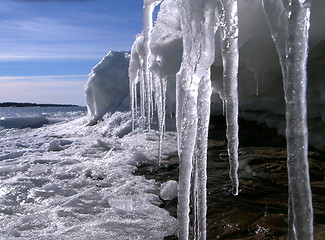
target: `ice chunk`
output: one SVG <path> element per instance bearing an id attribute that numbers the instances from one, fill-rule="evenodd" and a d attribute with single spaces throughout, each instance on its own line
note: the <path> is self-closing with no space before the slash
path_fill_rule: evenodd
<path id="1" fill-rule="evenodd" d="M 25 151 L 21 151 L 19 152 L 12 152 L 4 155 L 0 155 L 0 161 L 6 160 L 9 159 L 14 159 L 20 157 L 24 155 Z"/>
<path id="2" fill-rule="evenodd" d="M 48 149 L 49 153 L 51 151 L 60 151 L 65 149 L 65 148 L 59 145 L 58 141 L 54 140 L 50 142 L 49 145 Z"/>
<path id="3" fill-rule="evenodd" d="M 109 205 L 114 208 L 128 212 L 131 212 L 133 208 L 132 205 L 132 199 L 109 199 Z"/>
<path id="4" fill-rule="evenodd" d="M 171 199 L 177 198 L 178 194 L 178 184 L 177 182 L 173 180 L 166 181 L 168 182 L 163 183 L 160 189 L 160 195 L 161 199 L 166 200 L 173 200 Z"/>
<path id="5" fill-rule="evenodd" d="M 128 73 L 128 69 L 130 58 L 130 54 L 127 52 L 115 52 L 111 51 L 93 68 L 85 88 L 86 100 L 88 109 L 94 122 L 102 118 L 107 112 L 124 111 L 129 109 L 129 94 Z"/>
<path id="6" fill-rule="evenodd" d="M 35 197 L 49 198 L 53 196 L 58 195 L 64 196 L 66 197 L 71 196 L 77 193 L 77 191 L 73 189 L 67 188 L 63 188 L 56 184 L 55 184 L 50 183 L 45 185 L 40 188 L 36 188 L 31 190 L 31 195 Z"/>
<path id="7" fill-rule="evenodd" d="M 27 127 L 34 128 L 38 128 L 44 125 L 49 123 L 49 121 L 46 117 L 42 116 L 22 116 L 18 117 L 12 117 L 0 118 L 0 126 L 7 128 L 29 128 Z"/>
<path id="8" fill-rule="evenodd" d="M 37 163 L 38 164 L 34 164 L 31 168 L 30 171 L 32 174 L 33 175 L 41 175 L 46 173 L 48 169 L 46 165 Z"/>
<path id="9" fill-rule="evenodd" d="M 150 160 L 145 156 L 146 155 L 140 152 L 135 152 L 132 157 L 130 163 L 132 163 L 136 165 L 137 166 L 141 166 L 141 165 L 150 163 Z"/>

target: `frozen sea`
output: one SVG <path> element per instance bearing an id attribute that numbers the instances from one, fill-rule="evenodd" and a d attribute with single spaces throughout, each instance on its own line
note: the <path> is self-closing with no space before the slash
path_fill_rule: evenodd
<path id="1" fill-rule="evenodd" d="M 0 240 L 19 239 L 81 239 L 112 239 L 162 239 L 166 236 L 174 234 L 176 230 L 176 219 L 170 216 L 168 212 L 158 206 L 161 204 L 160 191 L 166 192 L 170 189 L 163 189 L 159 183 L 133 174 L 137 167 L 144 164 L 157 164 L 158 143 L 158 133 L 154 131 L 145 132 L 138 130 L 131 132 L 130 112 L 117 112 L 112 115 L 105 116 L 103 121 L 94 126 L 87 126 L 89 118 L 84 108 L 0 108 Z M 163 150 L 163 160 L 177 151 L 176 136 L 175 132 L 166 132 Z"/>

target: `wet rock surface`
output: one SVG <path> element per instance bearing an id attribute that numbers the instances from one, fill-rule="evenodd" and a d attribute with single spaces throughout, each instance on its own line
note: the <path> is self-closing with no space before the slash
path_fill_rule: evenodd
<path id="1" fill-rule="evenodd" d="M 228 173 L 229 168 L 225 137 L 225 124 L 223 118 L 216 118 L 211 120 L 212 126 L 210 133 L 208 156 L 208 205 L 207 224 L 208 230 L 207 239 L 222 239 L 226 240 L 247 239 L 251 240 L 268 239 L 287 239 L 287 215 L 288 187 L 286 157 L 285 141 L 283 137 L 277 135 L 276 131 L 255 123 L 240 120 L 241 138 L 239 153 L 240 169 L 239 168 L 240 190 L 239 196 L 233 196 L 231 192 L 231 184 Z M 325 153 L 310 149 L 309 154 L 310 174 L 313 198 L 314 216 L 314 240 L 324 240 L 325 232 Z M 154 179 L 162 183 L 169 180 L 178 180 L 178 156 L 172 156 L 159 167 L 155 166 L 143 166 L 139 168 L 138 174 L 144 174 L 147 178 Z M 169 211 L 171 215 L 176 216 L 177 206 L 177 200 L 165 201 L 162 206 Z M 175 235 L 164 239 L 178 239 Z"/>

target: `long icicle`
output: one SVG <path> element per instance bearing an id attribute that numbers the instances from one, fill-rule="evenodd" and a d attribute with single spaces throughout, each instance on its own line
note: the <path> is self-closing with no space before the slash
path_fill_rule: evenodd
<path id="1" fill-rule="evenodd" d="M 165 121 L 166 113 L 165 109 L 166 105 L 166 80 L 161 78 L 160 73 L 154 71 L 153 77 L 154 89 L 154 95 L 156 107 L 157 116 L 158 120 L 159 137 L 158 152 L 158 162 L 159 166 L 161 164 L 162 152 L 162 147 L 163 137 L 165 129 Z"/>
<path id="2" fill-rule="evenodd" d="M 291 0 L 289 6 L 287 32 L 288 36 L 286 53 L 287 53 L 286 65 L 287 69 L 287 79 L 285 79 L 286 120 L 286 128 L 287 148 L 288 154 L 287 158 L 289 185 L 289 217 L 292 217 L 292 232 L 289 228 L 289 232 L 293 233 L 295 236 L 289 236 L 289 239 L 302 240 L 313 240 L 313 216 L 312 201 L 309 174 L 308 155 L 308 140 L 307 117 L 306 95 L 307 81 L 307 74 L 306 70 L 308 51 L 308 35 L 310 15 L 310 0 Z"/>
<path id="3" fill-rule="evenodd" d="M 132 122 L 132 130 L 134 131 L 135 127 L 135 123 L 137 115 L 137 86 L 139 82 L 141 82 L 142 77 L 141 74 L 141 62 L 139 54 L 137 50 L 137 44 L 140 39 L 141 39 L 140 35 L 138 35 L 135 42 L 132 47 L 130 56 L 130 60 L 128 72 L 129 78 L 130 101 L 131 114 Z"/>
<path id="4" fill-rule="evenodd" d="M 308 169 L 308 149 L 306 110 L 306 71 L 308 40 L 308 33 L 310 5 L 310 1 L 291 1 L 288 7 L 289 12 L 286 11 L 282 1 L 272 0 L 264 0 L 263 5 L 265 13 L 273 39 L 278 51 L 283 77 L 286 100 L 287 116 L 286 114 L 287 126 L 286 134 L 287 136 L 289 194 L 288 207 L 288 240 L 305 239 L 312 239 L 313 231 L 312 223 L 313 217 L 310 187 Z"/>
<path id="5" fill-rule="evenodd" d="M 195 209 L 196 219 L 194 223 L 194 239 L 205 240 L 207 233 L 206 219 L 207 211 L 207 162 L 208 142 L 209 122 L 210 118 L 211 96 L 212 92 L 211 79 L 211 71 L 210 67 L 214 61 L 215 57 L 215 32 L 218 25 L 216 17 L 216 5 L 215 1 L 207 1 L 205 5 L 204 14 L 204 22 L 202 28 L 203 35 L 201 52 L 202 51 L 199 63 L 196 70 L 199 78 L 201 78 L 198 91 L 198 100 L 197 104 L 198 112 L 198 124 L 195 155 L 194 160 L 194 167 L 196 171 L 194 175 L 195 181 L 194 179 L 195 184 L 193 187 L 194 202 L 193 204 Z"/>
<path id="6" fill-rule="evenodd" d="M 190 190 L 193 189 L 194 210 L 197 214 L 194 224 L 194 233 L 195 239 L 205 240 L 206 236 L 206 188 L 207 140 L 209 119 L 211 87 L 210 78 L 210 67 L 214 60 L 215 47 L 214 40 L 214 31 L 216 23 L 215 18 L 215 1 L 205 0 L 200 1 L 194 0 L 179 0 L 179 9 L 181 17 L 181 25 L 183 36 L 183 58 L 181 68 L 177 75 L 176 81 L 177 97 L 177 109 L 176 114 L 180 162 L 179 173 L 179 184 L 178 207 L 177 215 L 179 230 L 179 239 L 183 240 L 188 239 L 189 234 Z M 196 185 L 191 185 L 191 178 Z"/>
<path id="7" fill-rule="evenodd" d="M 179 234 L 179 239 L 183 240 L 188 239 L 189 232 L 190 192 L 191 186 L 192 162 L 196 140 L 197 126 L 197 106 L 198 84 L 188 86 L 187 80 L 192 78 L 192 76 L 187 75 L 187 71 L 183 68 L 181 72 L 177 74 L 177 94 L 178 102 L 184 103 L 181 105 L 178 104 L 177 119 L 178 125 L 180 128 L 178 129 L 179 155 L 180 160 L 179 165 L 179 182 L 178 205 L 177 214 Z M 185 89 L 188 93 L 184 92 Z"/>
<path id="8" fill-rule="evenodd" d="M 198 128 L 196 144 L 195 167 L 196 171 L 195 176 L 197 178 L 195 181 L 195 186 L 193 186 L 196 190 L 194 196 L 196 204 L 196 216 L 197 220 L 195 224 L 195 228 L 196 230 L 195 235 L 198 237 L 194 239 L 206 240 L 206 225 L 207 203 L 207 186 L 206 188 L 207 180 L 207 144 L 209 124 L 210 112 L 211 95 L 212 91 L 210 77 L 210 71 L 202 78 L 199 86 L 198 105 Z"/>
<path id="9" fill-rule="evenodd" d="M 144 58 L 143 62 L 144 76 L 144 86 L 145 86 L 143 94 L 145 97 L 144 115 L 142 117 L 144 122 L 144 126 L 148 129 L 150 129 L 151 124 L 153 104 L 152 101 L 152 81 L 149 64 L 150 48 L 151 34 L 153 23 L 152 17 L 154 8 L 159 4 L 160 4 L 162 0 L 144 0 L 143 11 L 143 27 L 144 45 Z"/>
<path id="10" fill-rule="evenodd" d="M 238 195 L 238 191 L 239 183 L 237 174 L 239 165 L 238 160 L 238 92 L 237 88 L 238 84 L 238 65 L 239 61 L 238 44 L 238 27 L 237 4 L 237 0 L 220 0 L 218 8 L 220 19 L 222 45 L 222 49 L 224 86 L 224 95 L 226 115 L 227 128 L 226 132 L 228 144 L 228 151 L 230 166 L 230 172 L 229 174 L 232 181 L 232 192 L 234 195 Z"/>

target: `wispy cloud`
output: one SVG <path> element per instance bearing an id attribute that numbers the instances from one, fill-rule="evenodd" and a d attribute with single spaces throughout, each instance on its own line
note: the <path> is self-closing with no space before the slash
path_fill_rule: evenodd
<path id="1" fill-rule="evenodd" d="M 3 61 L 30 60 L 41 59 L 57 59 L 61 58 L 68 59 L 98 59 L 103 56 L 110 50 L 130 50 L 134 37 L 128 33 L 132 25 L 131 19 L 127 19 L 111 14 L 98 13 L 86 10 L 84 8 L 79 11 L 61 11 L 65 9 L 56 9 L 58 16 L 52 13 L 48 15 L 39 12 L 34 12 L 33 8 L 23 8 L 15 6 L 11 3 L 11 8 L 7 8 L 7 13 L 0 16 L 0 48 L 1 54 L 0 59 Z"/>

